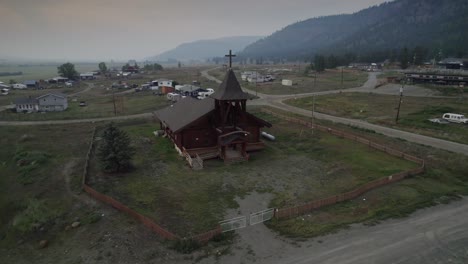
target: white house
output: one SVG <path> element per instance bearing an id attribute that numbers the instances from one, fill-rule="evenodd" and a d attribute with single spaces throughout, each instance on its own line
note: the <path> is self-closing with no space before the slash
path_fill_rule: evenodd
<path id="1" fill-rule="evenodd" d="M 65 95 L 57 93 L 50 93 L 34 98 L 20 98 L 15 100 L 16 112 L 36 112 L 40 111 L 44 112 L 65 111 L 68 107 L 68 103 L 67 98 Z"/>
<path id="2" fill-rule="evenodd" d="M 255 74 L 250 75 L 247 79 L 248 82 L 253 83 L 262 83 L 266 81 L 264 76 L 261 75 L 257 73 Z"/>
<path id="3" fill-rule="evenodd" d="M 66 95 L 55 93 L 54 94 L 50 93 L 51 94 L 47 94 L 37 97 L 40 112 L 41 111 L 48 112 L 63 111 L 67 109 L 68 107 L 68 103 Z"/>
<path id="4" fill-rule="evenodd" d="M 241 73 L 241 78 L 243 81 L 247 81 L 248 78 L 253 75 L 257 75 L 257 72 L 253 71 L 246 71 Z"/>
<path id="5" fill-rule="evenodd" d="M 95 79 L 95 77 L 93 73 L 92 72 L 89 72 L 85 73 L 81 73 L 80 75 L 80 79 L 85 80 L 91 80 Z"/>
<path id="6" fill-rule="evenodd" d="M 17 113 L 18 112 L 37 112 L 39 109 L 38 101 L 36 98 L 32 98 L 30 97 L 28 98 L 20 98 L 15 100 L 15 105 Z"/>
<path id="7" fill-rule="evenodd" d="M 166 87 L 172 87 L 173 85 L 173 80 L 163 79 L 158 79 L 160 80 L 155 80 L 151 82 L 151 86 Z"/>

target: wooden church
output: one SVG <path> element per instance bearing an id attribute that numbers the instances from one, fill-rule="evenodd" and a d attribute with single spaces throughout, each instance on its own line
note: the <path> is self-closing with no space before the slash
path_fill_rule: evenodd
<path id="1" fill-rule="evenodd" d="M 271 127 L 271 124 L 247 112 L 246 103 L 250 96 L 243 92 L 233 70 L 229 68 L 223 81 L 215 93 L 203 100 L 199 100 L 188 97 L 182 99 L 173 105 L 154 113 L 159 120 L 161 128 L 172 141 L 180 153 L 203 159 L 219 157 L 227 163 L 241 161 L 247 161 L 249 157 L 248 152 L 263 149 L 265 144 L 261 141 L 261 127 Z"/>

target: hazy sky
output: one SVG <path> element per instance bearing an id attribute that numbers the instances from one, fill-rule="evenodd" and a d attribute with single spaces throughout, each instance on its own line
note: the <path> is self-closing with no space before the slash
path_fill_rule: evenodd
<path id="1" fill-rule="evenodd" d="M 229 36 L 252 35 L 266 36 L 294 22 L 318 16 L 355 12 L 367 7 L 385 2 L 385 0 L 234 0 L 230 1 L 220 0 L 45 0 L 0 0 L 0 57 L 15 57 L 57 60 L 124 60 L 132 58 L 139 60 L 145 57 L 155 55 L 172 48 L 184 42 Z"/>

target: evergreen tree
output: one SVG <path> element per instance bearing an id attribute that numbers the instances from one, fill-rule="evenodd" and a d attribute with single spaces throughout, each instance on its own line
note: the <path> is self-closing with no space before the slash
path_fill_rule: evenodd
<path id="1" fill-rule="evenodd" d="M 127 170 L 131 167 L 131 159 L 135 152 L 134 148 L 130 144 L 130 138 L 127 133 L 115 127 L 113 123 L 111 123 L 105 128 L 102 139 L 102 143 L 98 150 L 98 156 L 100 160 L 102 169 L 107 172 L 119 172 Z"/>
<path id="2" fill-rule="evenodd" d="M 407 69 L 408 67 L 408 62 L 409 58 L 408 55 L 408 50 L 405 46 L 405 49 L 404 47 L 400 54 L 400 60 L 401 68 L 403 69 Z"/>
<path id="3" fill-rule="evenodd" d="M 326 65 L 325 61 L 325 57 L 321 55 L 316 55 L 314 59 L 314 67 L 315 71 L 319 72 L 323 72 L 325 69 Z"/>

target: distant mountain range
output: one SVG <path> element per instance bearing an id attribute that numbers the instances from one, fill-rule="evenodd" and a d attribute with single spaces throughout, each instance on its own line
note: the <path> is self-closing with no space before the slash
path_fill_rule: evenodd
<path id="1" fill-rule="evenodd" d="M 464 0 L 397 0 L 365 9 L 357 13 L 314 18 L 293 24 L 247 46 L 241 54 L 245 57 L 257 58 L 261 57 L 268 58 L 300 58 L 309 57 L 315 54 L 343 54 L 350 52 L 361 55 L 388 50 L 397 50 L 404 47 L 413 48 L 417 46 L 421 46 L 432 52 L 442 53 L 443 56 L 468 56 L 468 1 Z"/>
<path id="2" fill-rule="evenodd" d="M 204 60 L 210 58 L 224 56 L 229 48 L 235 52 L 243 50 L 248 45 L 260 39 L 262 36 L 235 36 L 233 37 L 228 37 L 216 39 L 202 40 L 181 44 L 175 48 L 155 56 L 149 57 L 146 60 L 155 61 L 159 61 L 176 60 L 180 61 L 197 60 Z"/>

